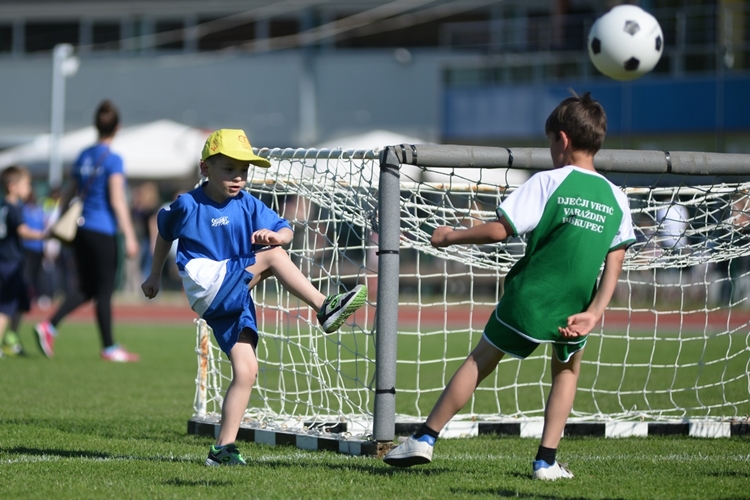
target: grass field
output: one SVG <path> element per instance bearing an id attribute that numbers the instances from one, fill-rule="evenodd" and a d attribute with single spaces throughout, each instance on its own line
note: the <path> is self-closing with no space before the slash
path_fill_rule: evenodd
<path id="1" fill-rule="evenodd" d="M 530 464 L 538 444 L 536 440 L 487 436 L 463 440 L 440 440 L 432 465 L 404 470 L 390 468 L 377 459 L 246 443 L 240 445 L 250 467 L 210 469 L 202 465 L 211 439 L 186 434 L 186 423 L 192 412 L 196 364 L 193 325 L 116 324 L 117 339 L 143 357 L 139 364 L 109 364 L 99 360 L 98 336 L 93 324 L 69 322 L 62 325 L 54 359 L 42 358 L 32 340 L 28 323 L 20 333 L 30 355 L 0 361 L 0 498 L 396 498 L 648 498 L 750 498 L 750 439 L 633 438 L 627 439 L 565 438 L 558 457 L 570 465 L 577 478 L 566 482 L 544 483 L 530 481 Z"/>

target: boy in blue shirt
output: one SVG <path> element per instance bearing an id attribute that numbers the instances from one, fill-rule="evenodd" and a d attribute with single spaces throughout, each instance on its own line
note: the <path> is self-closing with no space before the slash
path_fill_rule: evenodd
<path id="1" fill-rule="evenodd" d="M 157 213 L 158 233 L 150 274 L 142 285 L 143 293 L 151 299 L 159 292 L 162 270 L 173 240 L 178 240 L 176 261 L 191 308 L 203 318 L 212 329 L 217 343 L 231 361 L 233 377 L 224 399 L 219 436 L 209 452 L 206 465 L 245 465 L 245 461 L 234 443 L 256 379 L 258 366 L 255 350 L 258 342 L 255 307 L 250 292 L 260 281 L 272 275 L 291 293 L 313 307 L 324 332 L 330 333 L 338 329 L 351 314 L 365 302 L 368 292 L 364 285 L 358 285 L 349 292 L 326 297 L 318 291 L 294 264 L 281 246 L 291 242 L 293 233 L 289 223 L 245 190 L 249 164 L 269 168 L 271 162 L 254 154 L 243 130 L 221 129 L 209 135 L 202 152 L 201 173 L 208 180 L 197 188 L 180 196 L 167 208 Z"/>
<path id="2" fill-rule="evenodd" d="M 29 310 L 30 303 L 26 284 L 23 276 L 25 255 L 24 257 L 23 240 L 41 240 L 46 236 L 45 232 L 31 228 L 24 220 L 22 205 L 32 193 L 31 174 L 24 167 L 8 166 L 0 175 L 0 183 L 3 195 L 0 199 L 0 344 L 3 344 L 6 330 L 12 319 Z M 16 336 L 15 332 L 8 331 L 9 335 Z M 0 351 L 1 358 L 4 351 Z"/>
<path id="3" fill-rule="evenodd" d="M 527 235 L 526 253 L 511 269 L 504 282 L 504 294 L 488 321 L 481 339 L 446 387 L 425 422 L 415 434 L 384 457 L 386 464 L 404 467 L 431 462 L 435 442 L 444 426 L 469 400 L 480 382 L 492 373 L 505 354 L 522 359 L 526 358 L 541 344 L 550 344 L 554 353 L 551 360 L 552 383 L 546 405 L 541 443 L 532 466 L 532 478 L 544 480 L 570 479 L 574 474 L 556 460 L 556 452 L 575 397 L 581 361 L 588 334 L 599 322 L 614 292 L 622 267 L 626 250 L 635 240 L 628 200 L 624 192 L 594 170 L 594 157 L 601 147 L 606 133 L 606 114 L 600 104 L 587 93 L 563 100 L 548 117 L 545 127 L 554 169 L 535 174 L 498 207 L 496 220 L 461 231 L 443 226 L 435 229 L 430 243 L 437 248 L 458 244 L 487 244 L 502 241 L 510 236 Z M 605 266 L 597 287 L 602 261 Z"/>

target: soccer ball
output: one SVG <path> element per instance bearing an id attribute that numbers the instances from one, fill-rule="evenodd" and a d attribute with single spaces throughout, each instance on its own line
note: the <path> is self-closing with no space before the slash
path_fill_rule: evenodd
<path id="1" fill-rule="evenodd" d="M 618 5 L 596 20 L 590 30 L 588 38 L 588 49 L 590 58 L 595 67 L 603 74 L 617 80 L 632 80 L 640 77 L 652 70 L 662 55 L 664 42 L 661 28 L 657 20 L 650 14 L 635 5 Z"/>

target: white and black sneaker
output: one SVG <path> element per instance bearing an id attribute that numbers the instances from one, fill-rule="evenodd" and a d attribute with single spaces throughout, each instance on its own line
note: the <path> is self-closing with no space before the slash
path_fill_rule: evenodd
<path id="1" fill-rule="evenodd" d="M 346 319 L 365 303 L 367 296 L 367 287 L 364 285 L 358 285 L 350 291 L 340 294 L 331 295 L 326 298 L 320 310 L 317 314 L 318 320 L 324 332 L 328 334 L 336 331 L 346 320 Z"/>
<path id="2" fill-rule="evenodd" d="M 532 475 L 532 479 L 539 480 L 545 480 L 570 479 L 574 477 L 568 468 L 566 464 L 562 464 L 556 461 L 554 464 L 550 465 L 543 460 L 537 460 L 532 463 L 533 472 Z"/>
<path id="3" fill-rule="evenodd" d="M 399 445 L 388 452 L 383 459 L 386 464 L 397 467 L 410 467 L 414 465 L 429 464 L 432 460 L 435 439 L 425 435 L 419 438 L 410 437 L 404 442 Z"/>

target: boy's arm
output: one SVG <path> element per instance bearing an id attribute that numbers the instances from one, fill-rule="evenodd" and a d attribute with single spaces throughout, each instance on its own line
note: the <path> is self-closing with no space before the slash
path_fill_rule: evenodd
<path id="1" fill-rule="evenodd" d="M 142 289 L 146 297 L 150 299 L 154 297 L 158 294 L 160 288 L 162 271 L 170 250 L 172 243 L 168 241 L 158 234 L 156 240 L 154 251 L 152 259 L 152 264 L 150 274 L 146 279 L 142 285 Z"/>
<path id="2" fill-rule="evenodd" d="M 587 335 L 600 320 L 614 293 L 625 257 L 625 248 L 619 248 L 609 252 L 605 260 L 605 264 L 599 286 L 591 303 L 586 311 L 570 316 L 567 322 L 567 326 L 558 328 L 560 334 L 564 337 L 578 337 Z"/>
<path id="3" fill-rule="evenodd" d="M 41 240 L 47 237 L 46 231 L 42 231 L 31 228 L 26 224 L 22 224 L 17 227 L 17 232 L 20 237 L 25 240 Z"/>
<path id="4" fill-rule="evenodd" d="M 513 230 L 510 224 L 504 216 L 496 220 L 488 222 L 466 229 L 456 230 L 450 227 L 445 226 L 441 226 L 435 229 L 431 238 L 431 245 L 437 248 L 458 244 L 489 244 L 499 242 L 504 240 L 509 236 L 513 234 Z"/>

